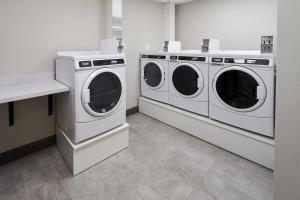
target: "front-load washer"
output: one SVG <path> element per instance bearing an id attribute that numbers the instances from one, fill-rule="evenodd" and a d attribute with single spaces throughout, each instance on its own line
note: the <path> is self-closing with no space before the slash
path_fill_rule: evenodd
<path id="1" fill-rule="evenodd" d="M 57 125 L 63 130 L 73 143 L 78 143 L 98 135 L 125 123 L 126 113 L 126 94 L 125 71 L 125 57 L 123 54 L 109 55 L 101 55 L 100 52 L 59 52 L 56 61 L 56 79 L 61 82 L 70 87 L 70 92 L 65 94 L 58 95 L 57 100 Z"/>
<path id="2" fill-rule="evenodd" d="M 168 103 L 168 69 L 169 65 L 168 54 L 170 53 L 154 52 L 144 52 L 142 53 L 141 54 L 141 95 L 148 98 L 164 103 Z"/>
<path id="3" fill-rule="evenodd" d="M 208 116 L 208 82 L 209 80 L 208 75 L 209 71 L 208 66 L 208 61 L 209 59 L 208 54 L 204 54 L 200 52 L 194 51 L 188 52 L 181 51 L 183 52 L 170 54 L 169 73 L 169 104 L 204 116 Z"/>
<path id="4" fill-rule="evenodd" d="M 274 137 L 274 106 L 275 72 L 274 56 L 271 54 L 261 54 L 258 52 L 236 52 L 234 53 L 224 53 L 212 56 L 210 61 L 209 76 L 210 91 L 209 96 L 209 117 L 216 120 L 269 137 Z"/>

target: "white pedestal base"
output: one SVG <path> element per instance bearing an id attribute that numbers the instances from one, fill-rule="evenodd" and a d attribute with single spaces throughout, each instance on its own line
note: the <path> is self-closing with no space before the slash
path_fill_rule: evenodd
<path id="1" fill-rule="evenodd" d="M 206 141 L 257 163 L 270 169 L 274 169 L 274 157 L 275 141 L 271 139 L 243 130 L 218 122 L 205 117 L 200 116 L 169 105 L 163 104 L 140 96 L 139 101 L 139 111 L 149 116 L 154 118 Z"/>
<path id="2" fill-rule="evenodd" d="M 76 175 L 98 163 L 103 160 L 124 149 L 128 147 L 129 141 L 129 124 L 125 124 L 98 136 L 78 144 L 73 144 L 65 134 L 59 127 L 56 127 L 57 137 L 57 144 L 58 148 L 62 154 L 70 168 L 73 174 Z"/>

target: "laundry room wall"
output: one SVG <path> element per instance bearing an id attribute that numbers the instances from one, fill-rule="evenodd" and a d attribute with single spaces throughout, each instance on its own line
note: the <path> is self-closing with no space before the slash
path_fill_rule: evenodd
<path id="1" fill-rule="evenodd" d="M 127 70 L 127 108 L 131 108 L 138 105 L 137 99 L 140 94 L 140 82 L 139 78 L 140 70 L 140 64 L 139 55 L 141 50 L 145 50 L 147 46 L 152 50 L 157 50 L 161 48 L 163 40 L 163 4 L 152 0 L 123 0 L 123 35 L 126 46 Z"/>
<path id="2" fill-rule="evenodd" d="M 0 70 L 0 76 L 22 74 L 40 73 L 49 71 L 54 72 L 54 58 L 58 50 L 86 50 L 97 49 L 101 38 L 105 37 L 105 17 L 106 9 L 105 0 L 11 0 L 0 0 L 0 53 L 1 57 Z M 7 104 L 0 104 L 0 159 L 1 153 L 32 142 L 54 135 L 54 116 L 48 116 L 47 97 L 38 98 L 15 102 L 15 127 L 8 127 L 8 108 Z"/>
<path id="3" fill-rule="evenodd" d="M 258 50 L 260 46 L 260 36 L 265 35 L 276 35 L 277 23 L 277 0 L 197 0 L 192 2 L 176 6 L 176 40 L 182 41 L 183 49 L 200 49 L 202 44 L 202 38 L 208 38 L 219 39 L 221 42 L 221 48 L 224 50 Z"/>

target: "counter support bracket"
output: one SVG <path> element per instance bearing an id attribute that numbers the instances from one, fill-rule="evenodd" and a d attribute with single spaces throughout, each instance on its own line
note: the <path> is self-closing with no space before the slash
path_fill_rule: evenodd
<path id="1" fill-rule="evenodd" d="M 9 115 L 9 126 L 14 126 L 14 102 L 10 102 L 8 103 Z"/>
<path id="2" fill-rule="evenodd" d="M 69 91 L 69 87 L 53 79 L 38 81 L 19 83 L 20 82 L 15 83 L 0 85 L 0 104 L 7 104 L 8 108 L 8 126 L 11 127 L 15 125 L 15 105 L 14 107 L 15 102 L 27 99 L 35 98 L 44 96 L 48 97 L 47 101 L 48 109 L 48 116 L 52 116 L 54 113 L 54 94 L 62 93 Z M 0 84 L 5 80 L 1 80 L 0 76 Z"/>
<path id="3" fill-rule="evenodd" d="M 53 94 L 49 94 L 51 95 L 48 95 L 48 116 L 51 116 L 53 113 Z"/>

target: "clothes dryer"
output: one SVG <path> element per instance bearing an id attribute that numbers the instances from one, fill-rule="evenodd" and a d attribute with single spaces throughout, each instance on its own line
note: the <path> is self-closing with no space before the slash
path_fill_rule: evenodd
<path id="1" fill-rule="evenodd" d="M 213 55 L 210 60 L 209 77 L 210 92 L 209 95 L 209 117 L 222 122 L 270 137 L 274 137 L 274 102 L 275 80 L 275 71 L 274 56 L 271 54 L 261 54 L 258 52 L 227 52 L 217 55 Z"/>
<path id="2" fill-rule="evenodd" d="M 150 52 L 143 52 L 145 53 L 141 53 L 141 75 L 140 73 L 141 79 L 141 95 L 148 98 L 164 103 L 168 103 L 168 71 L 169 66 L 168 53 Z"/>
<path id="3" fill-rule="evenodd" d="M 169 104 L 204 116 L 208 116 L 208 79 L 209 81 L 208 72 L 209 72 L 208 65 L 208 61 L 209 59 L 208 54 L 204 54 L 200 52 L 194 51 L 184 52 L 170 54 L 169 73 Z"/>
<path id="4" fill-rule="evenodd" d="M 56 80 L 61 82 L 70 87 L 70 92 L 65 94 L 58 95 L 57 100 L 57 124 L 67 135 L 73 143 L 78 143 L 107 131 L 125 123 L 126 113 L 126 92 L 125 69 L 125 57 L 123 54 L 109 55 L 101 55 L 100 52 L 59 52 L 56 61 Z"/>

